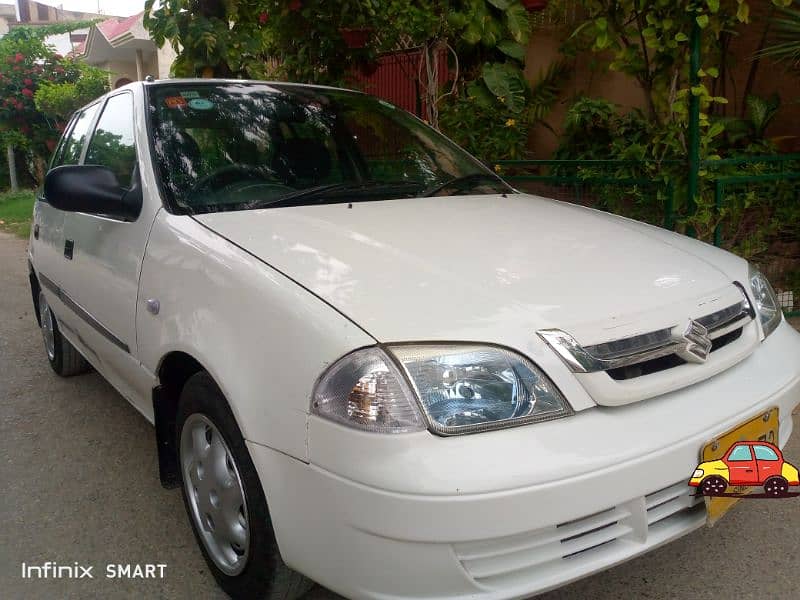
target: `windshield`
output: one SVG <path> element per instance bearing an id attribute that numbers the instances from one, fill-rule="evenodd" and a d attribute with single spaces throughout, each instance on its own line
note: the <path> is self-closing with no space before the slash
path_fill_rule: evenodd
<path id="1" fill-rule="evenodd" d="M 149 87 L 151 129 L 157 167 L 168 202 L 179 212 L 198 213 L 294 205 L 404 198 L 431 195 L 507 193 L 513 191 L 486 167 L 431 128 L 409 114 L 371 96 L 354 92 L 278 84 L 193 82 Z"/>

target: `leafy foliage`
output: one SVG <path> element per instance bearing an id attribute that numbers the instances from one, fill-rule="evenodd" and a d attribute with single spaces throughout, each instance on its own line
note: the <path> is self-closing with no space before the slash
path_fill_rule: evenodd
<path id="1" fill-rule="evenodd" d="M 504 97 L 495 97 L 482 83 L 473 81 L 467 87 L 467 94 L 462 94 L 443 108 L 441 119 L 441 129 L 458 143 L 478 157 L 487 160 L 520 159 L 526 158 L 529 132 L 533 124 L 544 124 L 543 120 L 558 100 L 563 83 L 569 72 L 566 62 L 556 61 L 544 70 L 530 89 L 525 81 L 524 104 L 521 109 L 505 101 Z"/>
<path id="2" fill-rule="evenodd" d="M 349 48 L 343 36 L 344 29 L 362 28 L 374 32 L 374 22 L 378 19 L 377 0 L 346 0 L 334 3 L 320 0 L 194 0 L 148 0 L 145 4 L 145 24 L 157 45 L 170 43 L 178 55 L 172 69 L 177 76 L 207 75 L 254 78 L 280 77 L 305 82 L 340 83 L 348 69 L 374 56 L 375 41 L 372 35 L 366 48 Z"/>
<path id="3" fill-rule="evenodd" d="M 443 108 L 440 119 L 441 129 L 457 143 L 478 157 L 486 160 L 493 159 L 524 159 L 530 125 L 530 120 L 511 111 L 501 103 L 480 104 L 475 97 L 462 95 Z"/>
<path id="4" fill-rule="evenodd" d="M 108 91 L 109 85 L 107 72 L 83 63 L 76 63 L 80 72 L 76 81 L 69 81 L 58 83 L 50 81 L 42 81 L 34 96 L 35 105 L 38 110 L 47 116 L 63 122 L 76 110 Z"/>
<path id="5" fill-rule="evenodd" d="M 766 56 L 786 61 L 795 68 L 800 68 L 800 9 L 788 7 L 793 3 L 789 0 L 783 4 L 787 7 L 778 10 L 778 14 L 772 20 L 772 29 L 771 44 L 759 52 L 759 56 Z"/>
<path id="6" fill-rule="evenodd" d="M 37 28 L 23 27 L 14 28 L 0 40 L 0 143 L 4 146 L 10 145 L 25 150 L 34 165 L 33 176 L 40 176 L 44 158 L 49 155 L 70 112 L 82 104 L 87 93 L 98 95 L 105 91 L 105 85 L 100 82 L 103 73 L 74 59 L 59 56 L 44 40 L 47 36 L 87 26 L 86 21 Z M 58 100 L 58 111 L 46 114 L 36 105 L 35 96 L 42 87 L 50 91 L 61 89 L 59 94 L 50 94 L 51 99 Z M 79 84 L 84 77 L 87 81 Z M 75 96 L 70 96 L 74 89 Z"/>

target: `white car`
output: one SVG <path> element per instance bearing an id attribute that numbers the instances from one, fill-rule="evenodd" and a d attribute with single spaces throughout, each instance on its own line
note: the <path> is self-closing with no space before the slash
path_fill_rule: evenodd
<path id="1" fill-rule="evenodd" d="M 49 361 L 58 375 L 73 375 L 93 366 L 155 426 L 161 481 L 180 488 L 200 547 L 220 586 L 233 597 L 291 598 L 303 594 L 313 580 L 349 598 L 525 598 L 627 560 L 704 525 L 707 511 L 687 484 L 705 446 L 763 415 L 763 435 L 783 447 L 792 432 L 792 410 L 800 401 L 800 336 L 785 322 L 767 280 L 740 258 L 674 233 L 604 213 L 515 191 L 468 154 L 409 114 L 365 94 L 323 87 L 225 80 L 173 80 L 129 84 L 77 112 L 57 149 L 35 210 L 30 249 L 30 281 Z"/>

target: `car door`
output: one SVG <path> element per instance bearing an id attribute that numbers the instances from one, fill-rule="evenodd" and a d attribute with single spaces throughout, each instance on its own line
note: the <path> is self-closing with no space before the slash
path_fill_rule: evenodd
<path id="1" fill-rule="evenodd" d="M 756 463 L 751 448 L 748 444 L 741 443 L 734 446 L 731 450 L 725 462 L 728 464 L 730 472 L 730 483 L 734 485 L 757 485 L 759 481 Z"/>
<path id="2" fill-rule="evenodd" d="M 64 281 L 64 289 L 71 299 L 80 318 L 79 328 L 82 340 L 96 358 L 102 373 L 120 391 L 143 412 L 149 412 L 149 387 L 152 382 L 144 372 L 137 358 L 135 319 L 139 274 L 154 211 L 152 203 L 144 202 L 142 210 L 135 220 L 124 220 L 99 214 L 70 213 L 65 216 L 65 242 L 71 249 L 68 281 Z M 107 98 L 85 149 L 81 164 L 106 166 L 115 174 L 121 187 L 129 189 L 140 184 L 136 138 L 135 99 L 132 91 L 123 91 Z"/>
<path id="3" fill-rule="evenodd" d="M 65 219 L 68 214 L 50 205 L 44 195 L 44 190 L 40 187 L 34 207 L 32 226 L 31 257 L 39 280 L 59 322 L 69 338 L 75 326 L 75 315 L 66 307 L 62 303 L 57 292 L 65 283 L 67 260 L 65 256 Z M 54 154 L 50 167 L 78 164 L 87 138 L 98 112 L 100 103 L 98 102 L 77 112 L 68 125 Z"/>
<path id="4" fill-rule="evenodd" d="M 782 465 L 783 462 L 777 453 L 773 449 L 768 446 L 760 444 L 754 444 L 753 448 L 755 455 L 760 482 L 762 483 L 770 477 L 774 475 L 781 475 Z"/>

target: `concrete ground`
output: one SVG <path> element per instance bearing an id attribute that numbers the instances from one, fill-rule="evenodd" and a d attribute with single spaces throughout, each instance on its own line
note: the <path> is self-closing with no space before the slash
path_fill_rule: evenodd
<path id="1" fill-rule="evenodd" d="M 177 490 L 167 491 L 159 486 L 153 428 L 96 373 L 69 379 L 56 378 L 48 366 L 32 310 L 25 263 L 26 242 L 0 233 L 0 502 L 0 596 L 10 599 L 27 598 L 222 598 L 196 546 Z M 546 600 L 636 598 L 800 598 L 800 576 L 797 537 L 800 526 L 800 499 L 744 501 L 712 529 L 704 529 L 624 565 L 540 597 Z M 52 560 L 62 565 L 94 565 L 95 579 L 49 580 L 22 579 L 22 563 L 37 565 Z M 106 579 L 106 564 L 166 563 L 163 579 Z M 800 462 L 800 435 L 795 435 L 785 453 Z M 307 596 L 307 600 L 329 600 L 339 597 L 318 587 Z"/>

